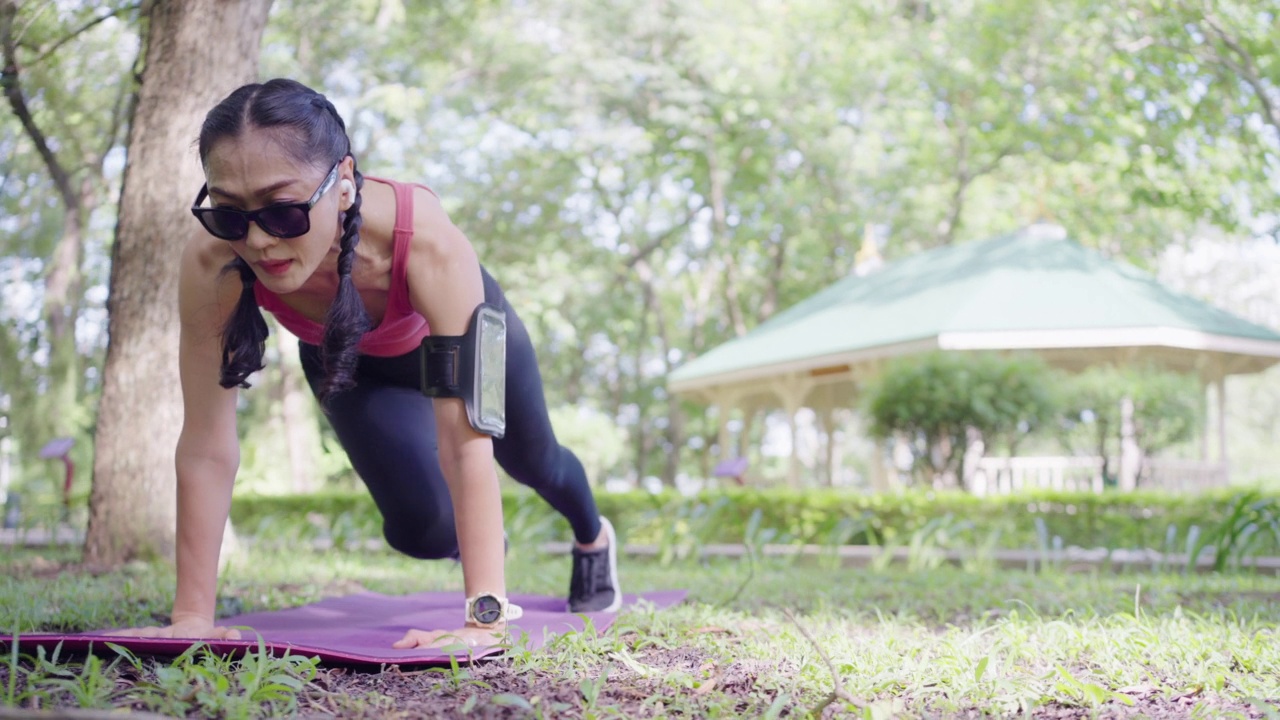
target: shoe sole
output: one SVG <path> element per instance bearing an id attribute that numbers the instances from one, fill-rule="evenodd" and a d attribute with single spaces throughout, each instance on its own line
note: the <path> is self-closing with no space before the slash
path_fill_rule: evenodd
<path id="1" fill-rule="evenodd" d="M 609 553 L 611 577 L 611 581 L 615 594 L 613 602 L 600 612 L 615 612 L 622 606 L 623 598 L 617 572 L 617 540 L 615 531 L 610 521 L 602 517 L 602 523 L 607 529 L 607 534 L 609 538 Z"/>

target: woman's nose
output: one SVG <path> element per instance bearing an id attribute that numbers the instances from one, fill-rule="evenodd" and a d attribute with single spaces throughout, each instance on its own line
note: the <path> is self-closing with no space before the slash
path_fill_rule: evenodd
<path id="1" fill-rule="evenodd" d="M 266 232 L 259 226 L 257 222 L 251 222 L 245 240 L 248 247 L 258 250 L 263 250 L 275 244 L 279 240 Z"/>

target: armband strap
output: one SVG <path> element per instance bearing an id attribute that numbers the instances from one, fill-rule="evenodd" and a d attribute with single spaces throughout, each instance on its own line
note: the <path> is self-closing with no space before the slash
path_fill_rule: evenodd
<path id="1" fill-rule="evenodd" d="M 426 396 L 434 398 L 461 398 L 464 402 L 469 422 L 476 431 L 499 438 L 505 434 L 506 339 L 505 313 L 494 305 L 479 304 L 473 314 L 466 334 L 459 336 L 427 336 L 422 342 L 421 390 Z"/>

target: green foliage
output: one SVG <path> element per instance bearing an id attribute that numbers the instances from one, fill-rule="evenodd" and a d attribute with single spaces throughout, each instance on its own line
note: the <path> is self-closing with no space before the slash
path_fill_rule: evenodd
<path id="1" fill-rule="evenodd" d="M 1264 497 L 1255 491 L 1238 495 L 1225 510 L 1225 516 L 1202 533 L 1188 536 L 1188 559 L 1198 559 L 1206 548 L 1212 548 L 1213 568 L 1217 571 L 1226 570 L 1231 563 L 1238 565 L 1260 547 L 1272 551 L 1280 545 L 1280 499 L 1273 497 Z"/>
<path id="2" fill-rule="evenodd" d="M 420 672 L 311 672 L 309 660 L 270 659 L 275 680 L 240 661 L 201 657 L 200 650 L 174 660 L 139 660 L 126 652 L 106 656 L 93 674 L 77 659 L 6 652 L 0 660 L 0 706 L 26 711 L 76 705 L 63 681 L 72 677 L 85 698 L 117 691 L 104 707 L 182 717 L 340 716 L 345 718 L 424 717 L 457 714 L 533 717 L 797 717 L 829 696 L 837 673 L 848 696 L 866 702 L 864 717 L 984 715 L 999 716 L 1115 712 L 1128 696 L 1143 713 L 1244 717 L 1270 711 L 1280 664 L 1275 638 L 1280 607 L 1280 578 L 1259 574 L 1134 574 L 1042 568 L 1040 572 L 968 571 L 946 565 L 915 570 L 833 567 L 817 572 L 812 564 L 761 558 L 757 566 L 717 559 L 660 564 L 629 556 L 623 570 L 629 593 L 679 587 L 689 590 L 688 601 L 661 611 L 633 604 L 607 630 L 560 634 L 535 652 L 517 646 L 506 661 Z M 253 610 L 293 606 L 352 591 L 351 581 L 376 592 L 406 593 L 429 587 L 461 592 L 461 573 L 449 563 L 420 562 L 387 552 L 291 552 L 251 549 L 248 563 L 226 575 L 219 592 L 233 595 Z M 30 554 L 0 560 L 0 627 L 8 623 L 14 597 L 39 596 L 54 609 L 86 596 L 124 615 L 98 622 L 127 625 L 131 609 L 119 601 L 110 576 L 64 571 L 57 586 L 22 569 Z M 569 567 L 565 557 L 537 554 L 507 566 L 509 585 L 531 593 L 563 593 Z M 267 703 L 252 705 L 250 688 L 287 687 L 296 704 L 259 694 Z M 208 673 L 225 675 L 227 695 L 210 698 L 206 689 L 221 687 Z M 167 599 L 172 587 L 156 587 L 151 599 Z M 727 588 L 742 586 L 742 594 L 726 602 Z"/>
<path id="3" fill-rule="evenodd" d="M 1089 21 L 1108 28 L 1107 36 L 1116 51 L 1106 56 L 1108 83 L 1100 83 L 1101 99 L 1124 123 L 1117 139 L 1125 139 L 1133 197 L 1148 206 L 1182 206 L 1227 227 L 1246 228 L 1252 225 L 1276 236 L 1280 228 L 1274 219 L 1256 218 L 1256 209 L 1274 194 L 1274 178 L 1280 162 L 1275 139 L 1280 131 L 1280 108 L 1273 99 L 1280 84 L 1280 51 L 1272 27 L 1280 11 L 1280 2 L 1232 0 L 1207 4 L 1172 3 L 1161 0 L 1127 0 L 1115 4 L 1082 3 Z"/>
<path id="4" fill-rule="evenodd" d="M 956 472 L 964 454 L 970 430 L 980 433 L 989 448 L 1016 446 L 1020 438 L 1046 422 L 1055 410 L 1050 372 L 1043 362 L 1031 357 L 1008 357 L 987 353 L 971 354 L 936 352 L 893 363 L 866 388 L 866 407 L 871 420 L 871 432 L 879 438 L 901 436 L 913 445 L 918 480 L 929 480 L 933 474 Z"/>
<path id="5" fill-rule="evenodd" d="M 1158 251 L 1206 222 L 1237 235 L 1274 196 L 1277 48 L 1269 32 L 1278 2 L 1230 0 L 1207 6 L 1134 0 L 1113 3 L 998 0 L 983 3 L 743 2 L 621 3 L 377 0 L 276 0 L 263 43 L 262 75 L 293 75 L 326 91 L 346 117 L 363 170 L 433 185 L 531 328 L 552 406 L 585 406 L 628 435 L 619 468 L 667 479 L 697 469 L 716 427 L 696 406 L 686 413 L 665 389 L 665 375 L 683 362 L 751 328 L 851 270 L 863 240 L 890 258 L 1004 232 L 1049 217 L 1087 244 L 1149 264 Z M 134 86 L 138 23 L 135 2 L 21 3 L 19 53 L 37 121 L 56 139 L 57 157 L 90 182 L 94 203 L 79 299 L 85 328 L 101 327 L 114 209 L 122 118 Z M 62 222 L 56 191 L 16 117 L 0 112 L 0 272 L 9 294 L 0 317 L 0 395 L 11 395 L 9 427 L 20 436 L 19 477 L 35 477 L 42 471 L 32 455 L 48 432 L 18 425 L 56 421 L 91 427 L 103 336 L 82 341 L 79 409 L 30 412 L 47 393 L 39 293 Z M 261 489 L 282 487 L 274 378 L 244 401 L 245 478 Z M 314 476 L 336 475 L 342 454 L 329 451 Z M 93 454 L 85 441 L 77 459 L 86 468 Z"/>
<path id="6" fill-rule="evenodd" d="M 237 660 L 207 652 L 203 645 L 197 642 L 168 664 L 146 662 L 122 646 L 106 643 L 117 656 L 108 663 L 92 653 L 81 662 L 62 656 L 60 644 L 49 653 L 41 646 L 33 656 L 18 656 L 15 643 L 7 664 L 9 694 L 0 707 L 33 707 L 66 705 L 88 709 L 135 706 L 167 715 L 183 717 L 195 713 L 202 717 L 245 718 L 291 714 L 298 710 L 298 696 L 315 676 L 319 659 L 287 654 L 273 658 L 259 638 L 258 648 Z M 24 690 L 16 693 L 19 680 Z"/>
<path id="7" fill-rule="evenodd" d="M 1204 421 L 1203 386 L 1194 376 L 1148 368 L 1118 368 L 1110 366 L 1097 366 L 1064 378 L 1058 386 L 1058 396 L 1061 408 L 1059 437 L 1067 448 L 1105 457 L 1118 454 L 1121 428 L 1121 402 L 1127 398 L 1133 401 L 1134 440 L 1145 455 L 1151 455 L 1194 437 Z"/>
<path id="8" fill-rule="evenodd" d="M 941 547 L 1030 549 L 1056 543 L 1084 548 L 1190 550 L 1173 544 L 1172 538 L 1204 537 L 1201 548 L 1218 542 L 1216 531 L 1229 526 L 1239 552 L 1244 528 L 1253 522 L 1248 551 L 1255 554 L 1280 552 L 1280 538 L 1270 532 L 1270 519 L 1276 517 L 1275 497 L 1222 490 L 1193 495 L 1143 491 L 1102 493 L 1043 491 L 981 498 L 958 492 L 914 491 L 871 495 L 829 490 L 731 488 L 688 497 L 675 493 L 599 493 L 596 502 L 627 542 L 657 546 L 664 563 L 694 557 L 705 544 L 753 541 L 816 545 L 859 544 L 902 546 L 927 541 Z M 233 502 L 232 515 L 237 527 L 248 536 L 294 543 L 329 535 L 329 522 L 364 529 L 349 532 L 346 537 L 377 537 L 381 521 L 367 493 L 328 493 L 303 496 L 240 496 Z M 527 545 L 569 535 L 563 521 L 535 494 L 519 490 L 504 492 L 504 510 L 510 527 L 524 528 L 512 545 Z M 1241 497 L 1250 498 L 1243 506 L 1255 508 L 1242 515 Z"/>
<path id="9" fill-rule="evenodd" d="M 617 473 L 625 457 L 627 438 L 625 431 L 609 416 L 582 406 L 563 405 L 551 409 L 549 414 L 558 441 L 564 446 L 572 448 L 586 470 L 587 477 L 597 485 Z"/>
<path id="10" fill-rule="evenodd" d="M 51 473 L 37 451 L 55 437 L 72 436 L 78 440 L 71 456 L 81 469 L 92 467 L 93 410 L 101 387 L 100 369 L 106 344 L 105 286 L 109 270 L 110 240 L 119 190 L 121 150 L 135 81 L 131 71 L 138 55 L 137 4 L 116 0 L 108 2 L 34 3 L 9 2 L 0 7 L 0 34 L 14 56 L 6 61 L 0 112 L 0 278 L 5 290 L 0 305 L 0 435 L 13 437 L 17 486 L 42 491 Z M 20 120 L 12 98 L 21 98 L 29 117 Z M 56 274 L 65 284 L 60 293 L 50 282 Z M 55 183 L 55 168 L 63 183 Z M 47 152 L 35 141 L 38 134 Z"/>
<path id="11" fill-rule="evenodd" d="M 1204 422 L 1203 386 L 1194 376 L 1150 368 L 1095 366 L 1074 375 L 1050 370 L 1039 360 L 1016 356 L 937 352 L 893 362 L 867 387 L 865 405 L 871 421 L 870 431 L 879 438 L 898 437 L 907 441 L 913 451 L 915 480 L 928 482 L 939 474 L 956 473 L 974 431 L 985 441 L 986 453 L 1016 455 L 1018 446 L 1028 439 L 1053 437 L 1071 454 L 1097 455 L 1105 458 L 1104 475 L 1114 476 L 1113 458 L 1120 450 L 1123 400 L 1133 401 L 1134 440 L 1147 457 L 1193 438 Z"/>

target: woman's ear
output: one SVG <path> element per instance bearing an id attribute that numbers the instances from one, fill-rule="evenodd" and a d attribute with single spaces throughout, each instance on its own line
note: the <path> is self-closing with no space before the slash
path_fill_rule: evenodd
<path id="1" fill-rule="evenodd" d="M 349 155 L 344 158 L 340 164 L 339 173 L 340 178 L 339 186 L 341 195 L 340 202 L 341 209 L 345 211 L 355 202 L 357 190 L 354 180 L 354 161 L 353 156 Z"/>

